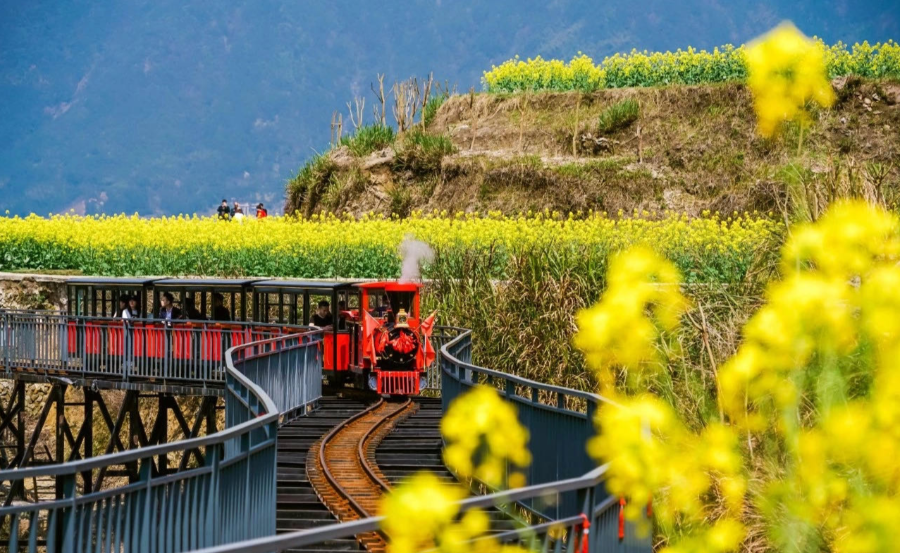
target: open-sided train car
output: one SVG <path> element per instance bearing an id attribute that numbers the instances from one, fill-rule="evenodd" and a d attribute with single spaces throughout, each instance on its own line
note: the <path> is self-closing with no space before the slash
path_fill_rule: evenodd
<path id="1" fill-rule="evenodd" d="M 332 313 L 330 324 L 320 323 L 325 329 L 321 348 L 325 375 L 332 383 L 351 382 L 383 394 L 416 395 L 425 387 L 425 369 L 435 360 L 430 338 L 434 317 L 422 318 L 420 311 L 420 284 L 388 281 L 360 283 L 348 282 L 259 279 L 202 279 L 73 277 L 68 280 L 69 345 L 70 353 L 87 352 L 101 360 L 135 347 L 134 356 L 161 357 L 171 350 L 181 360 L 220 361 L 222 348 L 291 332 L 312 325 L 318 304 L 327 302 Z M 136 319 L 130 323 L 134 343 L 124 341 L 124 322 L 114 319 L 122 296 L 135 297 Z M 163 296 L 170 298 L 178 315 L 167 321 L 160 309 Z"/>

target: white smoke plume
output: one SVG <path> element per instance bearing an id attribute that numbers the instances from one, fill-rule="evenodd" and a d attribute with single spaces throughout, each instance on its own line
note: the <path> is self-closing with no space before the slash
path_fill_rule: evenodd
<path id="1" fill-rule="evenodd" d="M 402 283 L 409 282 L 420 278 L 420 266 L 423 261 L 431 262 L 434 258 L 434 252 L 426 243 L 406 237 L 400 245 L 400 254 L 402 258 L 401 276 L 399 281 Z"/>

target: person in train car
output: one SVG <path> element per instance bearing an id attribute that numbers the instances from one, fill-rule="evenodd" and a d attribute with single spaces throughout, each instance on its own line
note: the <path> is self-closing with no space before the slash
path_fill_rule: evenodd
<path id="1" fill-rule="evenodd" d="M 231 321 L 231 316 L 229 310 L 224 305 L 224 297 L 220 292 L 215 292 L 213 295 L 213 315 L 212 319 L 216 321 Z"/>
<path id="2" fill-rule="evenodd" d="M 161 306 L 157 318 L 169 321 L 175 320 L 181 318 L 181 312 L 178 308 L 174 306 L 174 296 L 169 292 L 164 292 L 160 299 Z"/>
<path id="3" fill-rule="evenodd" d="M 206 320 L 202 313 L 196 308 L 194 299 L 191 297 L 187 297 L 184 302 L 185 308 L 185 318 L 189 320 L 196 320 L 194 321 Z"/>
<path id="4" fill-rule="evenodd" d="M 390 297 L 386 294 L 382 294 L 382 304 L 378 306 L 374 309 L 372 314 L 377 317 L 385 317 L 387 313 L 391 311 Z"/>
<path id="5" fill-rule="evenodd" d="M 132 318 L 131 314 L 129 310 L 129 297 L 126 295 L 120 295 L 118 302 L 119 306 L 114 316 L 116 318 L 128 319 Z"/>
<path id="6" fill-rule="evenodd" d="M 324 328 L 333 324 L 333 317 L 330 311 L 330 305 L 328 301 L 323 300 L 318 303 L 318 307 L 313 317 L 313 325 Z"/>
<path id="7" fill-rule="evenodd" d="M 221 205 L 217 209 L 218 219 L 223 220 L 229 220 L 232 215 L 228 205 L 227 199 L 223 199 Z"/>
<path id="8" fill-rule="evenodd" d="M 268 216 L 267 211 L 264 207 L 263 203 L 259 203 L 256 207 L 256 217 L 259 219 L 265 218 Z"/>
<path id="9" fill-rule="evenodd" d="M 128 310 L 130 314 L 130 318 L 138 318 L 140 315 L 140 310 L 138 306 L 138 300 L 137 296 L 130 296 L 128 300 Z"/>

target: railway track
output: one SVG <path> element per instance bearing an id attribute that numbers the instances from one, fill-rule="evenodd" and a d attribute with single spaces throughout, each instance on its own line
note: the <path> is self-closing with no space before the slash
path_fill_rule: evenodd
<path id="1" fill-rule="evenodd" d="M 333 515 L 343 522 L 360 519 L 376 515 L 380 498 L 391 487 L 375 461 L 376 448 L 396 424 L 416 411 L 418 404 L 410 399 L 402 402 L 390 402 L 382 399 L 374 404 L 337 425 L 314 444 L 307 455 L 306 466 L 309 480 L 317 495 Z M 387 543 L 380 533 L 357 535 L 357 539 L 368 551 L 378 553 L 385 551 Z"/>

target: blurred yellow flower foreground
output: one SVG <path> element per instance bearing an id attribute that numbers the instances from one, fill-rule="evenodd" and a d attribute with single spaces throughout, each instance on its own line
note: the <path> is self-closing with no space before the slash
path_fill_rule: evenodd
<path id="1" fill-rule="evenodd" d="M 747 83 L 754 96 L 754 108 L 757 114 L 759 133 L 764 136 L 773 136 L 781 122 L 806 118 L 806 103 L 813 102 L 823 107 L 830 107 L 836 99 L 827 75 L 825 51 L 790 23 L 784 23 L 749 45 L 746 50 L 746 61 L 748 72 Z"/>
<path id="2" fill-rule="evenodd" d="M 431 473 L 420 472 L 384 496 L 380 513 L 386 518 L 382 526 L 389 539 L 389 552 L 394 553 L 412 553 L 435 549 L 441 553 L 526 553 L 520 547 L 501 544 L 487 535 L 490 522 L 488 515 L 480 509 L 469 510 L 460 515 L 458 502 L 467 495 L 466 489 L 458 485 L 445 483 Z M 528 432 L 519 423 L 515 406 L 503 400 L 493 388 L 479 385 L 453 402 L 441 422 L 441 429 L 445 442 L 444 458 L 447 465 L 460 477 L 466 479 L 475 478 L 493 488 L 524 486 L 524 476 L 517 472 L 506 474 L 506 466 L 525 468 L 531 463 L 531 457 L 527 448 Z"/>
<path id="3" fill-rule="evenodd" d="M 665 370 L 666 338 L 685 303 L 677 290 L 678 272 L 667 262 L 644 250 L 622 253 L 610 267 L 609 286 L 600 303 L 580 315 L 577 342 L 621 408 L 606 406 L 598 412 L 597 425 L 604 431 L 590 443 L 589 452 L 601 462 L 610 462 L 609 487 L 613 493 L 631 498 L 627 515 L 636 520 L 642 506 L 652 499 L 658 532 L 666 544 L 662 551 L 738 551 L 745 540 L 779 551 L 832 551 L 868 553 L 896 551 L 900 538 L 900 348 L 900 222 L 894 214 L 858 201 L 836 204 L 819 222 L 797 227 L 782 251 L 781 279 L 769 285 L 766 304 L 745 325 L 743 346 L 718 371 L 718 397 L 721 415 L 709 417 L 700 428 L 688 428 L 677 411 L 691 406 L 671 405 L 652 395 L 654 375 Z M 633 327 L 637 331 L 633 342 L 620 335 Z"/>

